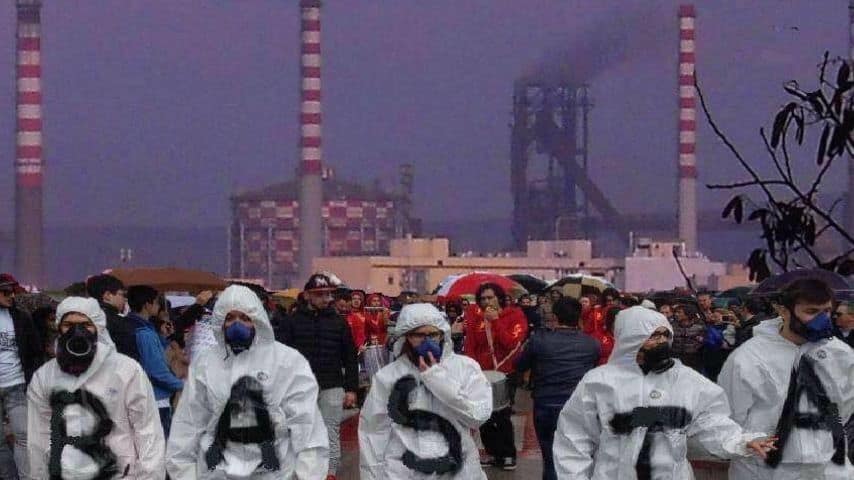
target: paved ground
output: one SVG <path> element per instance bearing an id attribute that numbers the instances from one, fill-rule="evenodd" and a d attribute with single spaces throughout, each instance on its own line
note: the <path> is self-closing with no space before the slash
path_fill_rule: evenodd
<path id="1" fill-rule="evenodd" d="M 516 446 L 519 451 L 517 460 L 518 468 L 512 472 L 507 472 L 494 468 L 486 468 L 485 471 L 489 479 L 502 480 L 520 479 L 531 480 L 538 480 L 541 476 L 541 454 L 536 440 L 531 413 L 531 406 L 530 392 L 519 389 L 517 396 L 513 420 L 516 439 Z M 354 417 L 345 421 L 342 427 L 342 449 L 343 453 L 342 464 L 338 477 L 342 480 L 355 480 L 359 478 L 358 471 L 358 443 L 356 437 L 357 419 Z"/>

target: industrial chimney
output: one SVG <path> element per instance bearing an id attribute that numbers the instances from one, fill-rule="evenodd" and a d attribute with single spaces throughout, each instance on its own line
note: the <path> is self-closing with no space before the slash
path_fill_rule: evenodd
<path id="1" fill-rule="evenodd" d="M 43 286 L 43 258 L 42 155 L 41 64 L 40 53 L 41 31 L 40 18 L 41 0 L 17 0 L 16 69 L 16 97 L 17 101 L 15 170 L 16 174 L 15 217 L 15 275 L 25 284 Z"/>
<path id="2" fill-rule="evenodd" d="M 845 227 L 848 232 L 854 232 L 854 157 L 849 156 L 848 163 L 848 178 L 847 189 L 845 197 L 846 203 L 846 212 Z M 849 61 L 851 66 L 854 67 L 854 0 L 849 0 Z"/>
<path id="3" fill-rule="evenodd" d="M 693 253 L 697 251 L 697 207 L 696 180 L 697 176 L 696 159 L 696 96 L 694 80 L 695 62 L 695 10 L 693 4 L 679 5 L 679 39 L 680 37 L 678 82 L 679 94 L 678 197 L 678 238 L 685 243 L 686 253 Z"/>
<path id="4" fill-rule="evenodd" d="M 322 184 L 321 85 L 320 0 L 301 0 L 301 108 L 300 113 L 301 135 L 300 147 L 299 240 L 299 280 L 305 281 L 313 272 L 313 259 L 322 255 L 322 207 L 323 199 Z"/>

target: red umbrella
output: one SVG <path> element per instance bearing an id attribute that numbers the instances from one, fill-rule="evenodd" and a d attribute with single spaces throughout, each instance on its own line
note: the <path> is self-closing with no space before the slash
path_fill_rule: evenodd
<path id="1" fill-rule="evenodd" d="M 506 277 L 497 274 L 487 273 L 472 273 L 463 275 L 443 286 L 437 293 L 438 296 L 447 298 L 460 297 L 466 297 L 473 298 L 479 286 L 485 283 L 495 283 L 504 289 L 507 294 L 514 298 L 518 298 L 521 295 L 528 292 L 520 284 Z"/>

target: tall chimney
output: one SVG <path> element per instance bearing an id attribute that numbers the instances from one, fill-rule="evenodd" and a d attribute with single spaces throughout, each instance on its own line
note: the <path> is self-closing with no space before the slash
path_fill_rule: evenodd
<path id="1" fill-rule="evenodd" d="M 678 168 L 678 238 L 685 243 L 687 253 L 697 252 L 697 209 L 696 186 L 697 171 L 696 164 L 696 96 L 694 82 L 695 60 L 695 10 L 693 4 L 679 5 L 679 35 L 680 39 L 678 84 L 679 92 L 679 145 Z"/>
<path id="2" fill-rule="evenodd" d="M 322 207 L 323 199 L 322 184 L 321 85 L 320 0 L 301 0 L 301 102 L 300 119 L 301 129 L 300 156 L 299 233 L 299 279 L 305 281 L 313 272 L 313 259 L 322 255 Z"/>
<path id="3" fill-rule="evenodd" d="M 16 179 L 15 214 L 15 273 L 24 284 L 43 286 L 43 261 L 42 158 L 42 121 L 41 64 L 40 53 L 41 31 L 40 16 L 41 0 L 17 0 L 16 85 L 17 112 L 16 121 L 16 150 L 15 161 Z"/>
<path id="4" fill-rule="evenodd" d="M 848 163 L 848 179 L 846 195 L 845 227 L 848 232 L 854 232 L 854 157 L 849 156 Z M 854 0 L 849 0 L 849 61 L 851 66 L 854 67 Z"/>

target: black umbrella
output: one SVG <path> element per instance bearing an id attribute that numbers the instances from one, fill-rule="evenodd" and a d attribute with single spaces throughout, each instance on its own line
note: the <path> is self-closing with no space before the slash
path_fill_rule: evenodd
<path id="1" fill-rule="evenodd" d="M 850 298 L 852 294 L 852 289 L 847 280 L 839 274 L 828 270 L 820 269 L 804 269 L 786 272 L 769 278 L 758 285 L 750 294 L 765 297 L 776 295 L 786 286 L 796 280 L 805 279 L 815 279 L 822 280 L 833 290 L 837 297 L 837 299 Z"/>
<path id="2" fill-rule="evenodd" d="M 506 277 L 518 283 L 530 293 L 536 295 L 541 293 L 546 289 L 547 283 L 543 280 L 530 274 L 512 274 L 510 275 L 506 275 Z"/>

